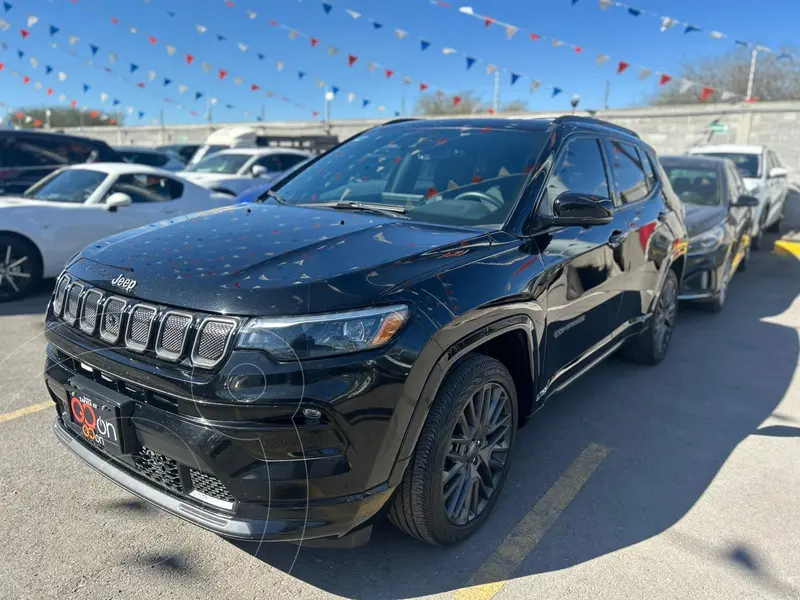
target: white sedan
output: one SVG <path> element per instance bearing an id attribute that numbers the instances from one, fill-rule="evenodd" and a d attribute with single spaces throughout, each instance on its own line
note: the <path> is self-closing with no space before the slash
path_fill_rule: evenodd
<path id="1" fill-rule="evenodd" d="M 271 181 L 285 172 L 313 157 L 310 153 L 287 148 L 271 147 L 260 148 L 240 148 L 225 150 L 209 155 L 180 173 L 182 177 L 200 185 L 219 192 L 237 196 L 251 188 Z"/>
<path id="2" fill-rule="evenodd" d="M 41 278 L 56 277 L 68 260 L 89 243 L 112 234 L 174 217 L 232 204 L 235 200 L 229 196 L 215 193 L 165 171 L 147 166 L 118 163 L 97 163 L 62 168 L 30 187 L 21 197 L 0 197 L 0 302 L 21 298 L 34 289 Z"/>

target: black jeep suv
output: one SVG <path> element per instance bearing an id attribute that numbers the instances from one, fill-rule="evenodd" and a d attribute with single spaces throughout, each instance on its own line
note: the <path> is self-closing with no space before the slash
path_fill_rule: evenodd
<path id="1" fill-rule="evenodd" d="M 638 362 L 653 364 L 663 359 L 672 334 L 686 249 L 684 216 L 652 149 L 630 131 L 592 119 L 563 117 L 553 120 L 473 119 L 397 121 L 366 131 L 317 158 L 279 182 L 258 201 L 166 221 L 104 239 L 84 249 L 59 277 L 47 314 L 47 386 L 57 406 L 56 436 L 84 461 L 127 490 L 184 519 L 231 538 L 354 543 L 367 540 L 374 518 L 385 511 L 396 526 L 428 543 L 452 544 L 472 534 L 489 516 L 508 473 L 518 426 L 553 394 L 617 349 Z"/>

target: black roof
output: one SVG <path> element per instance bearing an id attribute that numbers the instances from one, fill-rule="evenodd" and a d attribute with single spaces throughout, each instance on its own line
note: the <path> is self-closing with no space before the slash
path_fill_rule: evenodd
<path id="1" fill-rule="evenodd" d="M 71 135 L 63 133 L 51 131 L 47 131 L 24 129 L 0 129 L 0 136 L 12 137 L 23 136 L 30 136 L 32 135 L 42 137 L 52 138 L 60 140 L 72 140 L 92 143 L 93 144 L 97 144 L 108 145 L 104 141 L 86 137 Z"/>

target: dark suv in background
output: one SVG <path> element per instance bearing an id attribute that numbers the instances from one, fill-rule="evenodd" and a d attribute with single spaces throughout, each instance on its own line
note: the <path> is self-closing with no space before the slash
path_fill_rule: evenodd
<path id="1" fill-rule="evenodd" d="M 123 162 L 122 157 L 104 142 L 70 135 L 23 130 L 0 130 L 0 195 L 21 195 L 32 185 L 59 168 L 74 164 L 97 162 Z"/>
<path id="2" fill-rule="evenodd" d="M 384 512 L 402 530 L 431 544 L 455 544 L 472 534 L 490 514 L 508 473 L 518 426 L 550 397 L 614 351 L 647 365 L 664 358 L 673 330 L 686 250 L 684 214 L 651 148 L 630 131 L 591 119 L 563 117 L 552 120 L 492 119 L 403 120 L 368 130 L 299 168 L 254 203 L 207 212 L 116 235 L 85 248 L 60 276 L 46 316 L 46 385 L 57 407 L 56 436 L 83 460 L 127 490 L 186 520 L 231 538 L 355 543 L 367 540 L 374 518 Z"/>

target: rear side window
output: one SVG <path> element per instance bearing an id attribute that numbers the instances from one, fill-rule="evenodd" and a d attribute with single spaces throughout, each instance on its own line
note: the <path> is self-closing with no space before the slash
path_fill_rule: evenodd
<path id="1" fill-rule="evenodd" d="M 305 157 L 303 157 L 291 154 L 270 154 L 260 158 L 254 163 L 257 165 L 264 166 L 270 172 L 280 172 L 285 171 L 300 162 L 306 160 Z"/>
<path id="2" fill-rule="evenodd" d="M 651 192 L 656 187 L 657 179 L 653 166 L 654 159 L 650 154 L 640 151 L 640 154 L 646 177 L 648 188 Z"/>
<path id="3" fill-rule="evenodd" d="M 624 205 L 639 201 L 648 195 L 648 188 L 642 158 L 635 146 L 617 141 L 605 140 L 605 144 L 614 175 L 615 190 L 617 195 Z"/>
<path id="4" fill-rule="evenodd" d="M 166 164 L 170 159 L 165 155 L 156 153 L 138 152 L 124 151 L 120 153 L 126 161 L 132 163 L 156 167 L 160 167 Z"/>
<path id="5" fill-rule="evenodd" d="M 595 195 L 605 199 L 610 198 L 606 172 L 598 140 L 594 138 L 577 138 L 569 142 L 565 151 L 561 157 L 559 163 L 548 182 L 547 188 L 548 200 L 550 206 L 561 193 L 568 191 L 578 193 Z"/>
<path id="6" fill-rule="evenodd" d="M 162 202 L 172 200 L 181 196 L 183 192 L 183 184 L 170 178 L 156 175 L 144 174 L 131 174 L 127 175 L 121 175 L 109 191 L 108 195 L 119 192 L 129 195 L 134 203 L 143 203 Z"/>

